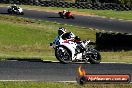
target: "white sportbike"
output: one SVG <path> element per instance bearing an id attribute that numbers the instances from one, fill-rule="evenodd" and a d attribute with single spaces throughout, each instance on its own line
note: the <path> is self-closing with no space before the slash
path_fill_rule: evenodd
<path id="1" fill-rule="evenodd" d="M 24 15 L 23 9 L 19 7 L 17 7 L 17 9 L 12 8 L 12 6 L 8 6 L 8 8 L 7 12 L 10 14 L 15 14 L 20 15 Z"/>
<path id="2" fill-rule="evenodd" d="M 92 64 L 99 64 L 101 60 L 101 56 L 99 52 L 95 49 L 91 48 L 88 47 L 88 45 L 90 41 L 91 40 L 87 41 L 86 40 L 80 43 L 85 47 L 85 51 L 81 52 L 80 53 L 80 49 L 77 47 L 81 45 L 79 44 L 74 41 L 70 39 L 65 39 L 67 40 L 62 39 L 62 36 L 57 36 L 53 42 L 54 43 L 50 43 L 50 47 L 51 45 L 55 50 L 55 55 L 58 60 L 63 63 L 67 63 L 78 62 L 86 62 L 84 63 L 90 62 Z"/>

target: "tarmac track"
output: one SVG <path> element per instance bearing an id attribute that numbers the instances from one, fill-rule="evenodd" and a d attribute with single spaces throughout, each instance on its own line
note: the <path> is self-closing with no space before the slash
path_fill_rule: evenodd
<path id="1" fill-rule="evenodd" d="M 42 81 L 76 81 L 77 73 L 78 75 L 78 70 L 79 66 L 81 66 L 85 69 L 87 74 L 128 74 L 132 75 L 132 64 L 114 63 L 110 63 L 92 64 L 74 64 L 76 63 L 70 64 L 62 64 L 58 62 L 43 61 L 35 60 L 27 60 L 23 61 L 0 61 L 0 80 L 10 81 L 11 80 L 19 80 Z"/>
<path id="2" fill-rule="evenodd" d="M 56 22 L 68 24 L 79 26 L 85 27 L 98 29 L 103 30 L 111 31 L 116 32 L 128 33 L 132 33 L 132 21 L 119 20 L 106 18 L 98 17 L 84 16 L 78 15 L 74 15 L 75 17 L 75 19 L 64 19 L 60 18 L 58 14 L 56 13 L 50 12 L 46 12 L 31 10 L 24 10 L 24 14 L 25 13 L 22 17 L 32 18 L 35 19 L 46 20 Z M 0 7 L 0 13 L 3 14 L 7 14 L 7 8 L 3 7 Z"/>

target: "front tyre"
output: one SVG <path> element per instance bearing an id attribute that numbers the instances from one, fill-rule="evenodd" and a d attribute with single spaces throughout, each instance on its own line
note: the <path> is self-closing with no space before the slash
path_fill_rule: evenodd
<path id="1" fill-rule="evenodd" d="M 64 46 L 60 46 L 56 48 L 55 51 L 55 55 L 58 60 L 63 63 L 71 63 L 72 62 L 71 58 L 71 54 L 69 50 L 65 47 Z"/>
<path id="2" fill-rule="evenodd" d="M 24 12 L 19 13 L 22 15 L 24 15 Z"/>
<path id="3" fill-rule="evenodd" d="M 88 54 L 89 60 L 90 63 L 93 64 L 99 64 L 101 61 L 101 57 L 100 53 L 96 50 L 94 49 L 90 49 L 90 52 L 92 53 Z"/>
<path id="4" fill-rule="evenodd" d="M 70 17 L 73 19 L 75 19 L 75 17 L 73 16 Z"/>

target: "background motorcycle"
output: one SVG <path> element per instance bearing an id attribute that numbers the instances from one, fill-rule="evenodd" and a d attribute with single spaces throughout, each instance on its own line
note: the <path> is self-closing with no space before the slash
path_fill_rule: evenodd
<path id="1" fill-rule="evenodd" d="M 66 15 L 63 15 L 63 12 L 60 12 L 58 13 L 62 19 L 63 18 L 70 19 L 70 18 L 74 19 L 74 17 L 71 12 L 69 12 L 69 11 L 64 14 Z"/>
<path id="2" fill-rule="evenodd" d="M 85 49 L 87 49 L 83 52 L 78 53 L 76 52 L 80 49 L 76 48 L 80 45 L 75 42 L 70 40 L 65 40 L 61 38 L 63 37 L 56 37 L 54 41 L 52 42 L 54 43 L 50 43 L 50 47 L 51 45 L 55 50 L 55 55 L 58 60 L 63 63 L 68 63 L 81 61 L 82 62 L 86 62 L 84 63 L 90 62 L 92 64 L 99 64 L 101 60 L 101 56 L 99 52 L 96 50 L 92 48 L 87 47 L 87 46 L 90 41 L 84 41 L 88 43 L 81 42 L 83 43 L 81 44 L 85 44 Z"/>
<path id="3" fill-rule="evenodd" d="M 19 7 L 16 9 L 14 9 L 10 7 L 9 6 L 7 12 L 10 14 L 15 14 L 20 15 L 24 15 L 23 9 Z"/>

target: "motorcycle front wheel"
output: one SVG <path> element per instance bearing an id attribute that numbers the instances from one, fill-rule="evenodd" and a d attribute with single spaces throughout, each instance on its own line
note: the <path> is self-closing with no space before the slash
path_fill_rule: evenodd
<path id="1" fill-rule="evenodd" d="M 24 15 L 24 12 L 21 12 L 20 15 Z"/>
<path id="2" fill-rule="evenodd" d="M 75 19 L 75 17 L 73 16 L 70 17 L 73 19 Z"/>
<path id="3" fill-rule="evenodd" d="M 71 63 L 72 62 L 71 58 L 71 54 L 69 50 L 65 47 L 61 46 L 60 46 L 56 48 L 55 51 L 55 55 L 58 60 L 63 63 Z"/>

